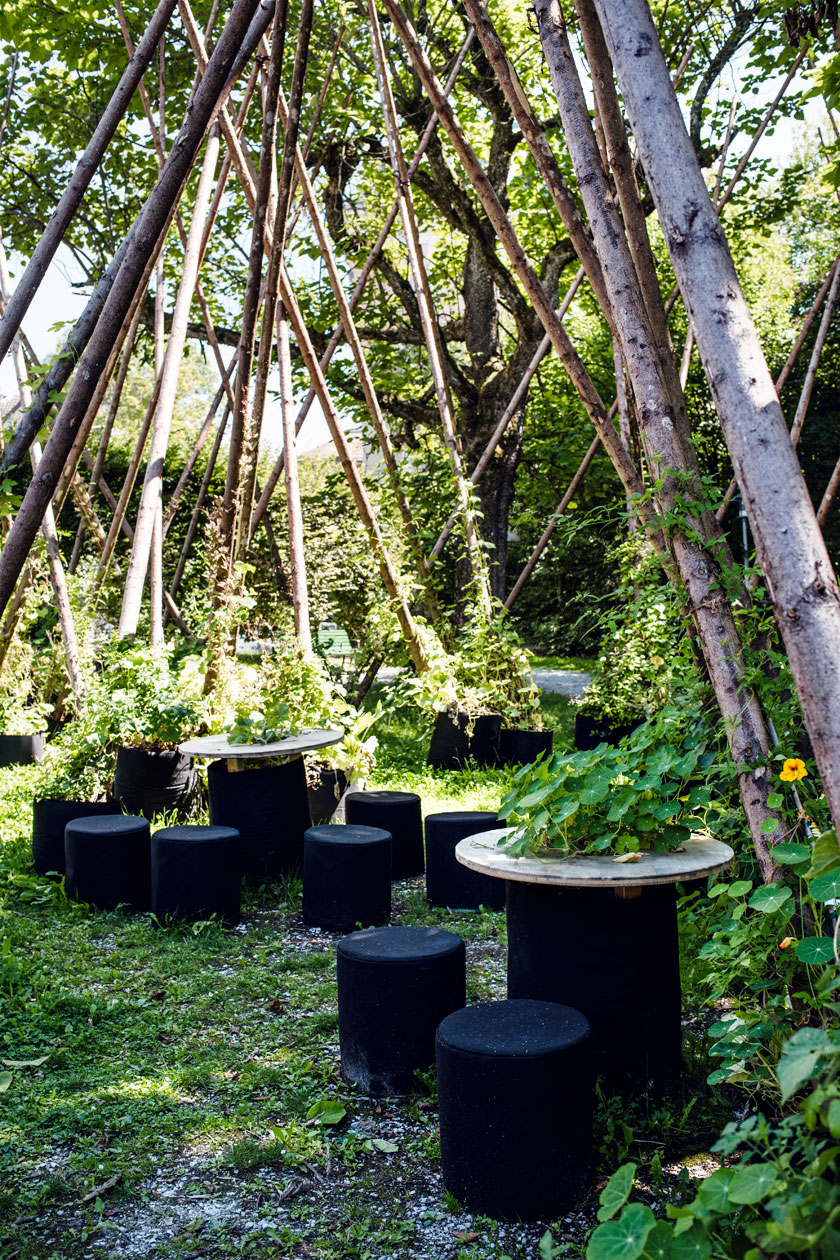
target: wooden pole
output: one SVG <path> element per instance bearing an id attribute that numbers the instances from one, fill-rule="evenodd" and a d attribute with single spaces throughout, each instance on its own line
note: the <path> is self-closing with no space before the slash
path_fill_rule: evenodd
<path id="1" fill-rule="evenodd" d="M 304 535 L 299 488 L 297 457 L 295 444 L 289 326 L 285 304 L 280 302 L 277 308 L 277 351 L 280 374 L 280 403 L 283 426 L 283 439 L 286 456 L 284 468 L 286 491 L 287 521 L 293 609 L 296 635 L 304 650 L 311 650 L 312 643 L 306 570 L 303 540 Z M 274 241 L 277 247 L 279 237 Z"/>
<path id="2" fill-rule="evenodd" d="M 57 249 L 110 142 L 151 59 L 175 8 L 176 0 L 160 1 L 103 114 L 85 151 L 77 163 L 73 175 L 29 261 L 0 325 L 0 360 L 4 358 Z"/>

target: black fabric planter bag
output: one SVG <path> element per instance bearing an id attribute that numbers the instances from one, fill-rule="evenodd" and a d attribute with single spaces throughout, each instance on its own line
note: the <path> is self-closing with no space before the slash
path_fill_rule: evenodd
<path id="1" fill-rule="evenodd" d="M 444 769 L 459 769 L 472 758 L 478 766 L 494 766 L 498 764 L 501 715 L 495 714 L 482 715 L 474 719 L 472 736 L 468 736 L 469 716 L 465 713 L 457 713 L 457 724 L 448 713 L 439 713 L 436 718 L 427 761 L 430 767 Z"/>
<path id="2" fill-rule="evenodd" d="M 590 715 L 578 714 L 575 719 L 575 745 L 578 750 L 592 750 L 605 742 L 611 745 L 618 745 L 620 741 L 628 736 L 640 725 L 641 721 L 625 724 L 611 724 L 608 720 Z"/>
<path id="3" fill-rule="evenodd" d="M 500 732 L 499 745 L 499 758 L 502 764 L 522 765 L 532 763 L 545 754 L 551 755 L 553 744 L 553 730 L 504 729 Z"/>
<path id="4" fill-rule="evenodd" d="M 182 816 L 188 813 L 193 804 L 197 788 L 197 777 L 190 757 L 173 750 L 154 750 L 131 747 L 120 747 L 117 754 L 113 794 L 129 812 L 149 818 L 158 813 L 175 810 Z"/>
<path id="5" fill-rule="evenodd" d="M 0 734 L 0 767 L 16 764 L 27 764 L 41 761 L 44 754 L 45 737 L 43 733 L 27 735 Z"/>
<path id="6" fill-rule="evenodd" d="M 589 1046 L 590 1024 L 580 1012 L 558 1004 L 535 1001 L 508 1001 L 473 1005 L 450 1015 L 439 1024 L 436 1041 L 442 1171 L 445 1188 L 469 1211 L 503 1220 L 555 1220 L 581 1197 L 587 1184 L 591 1159 L 594 1082 Z"/>
<path id="7" fill-rule="evenodd" d="M 118 815 L 122 812 L 117 801 L 97 802 L 70 801 L 48 798 L 33 801 L 33 829 L 32 850 L 33 862 L 38 873 L 44 875 L 51 872 L 63 874 L 65 870 L 65 830 L 67 823 L 74 819 L 96 816 Z"/>
<path id="8" fill-rule="evenodd" d="M 99 909 L 111 910 L 120 905 L 134 911 L 148 911 L 150 907 L 150 828 L 147 820 L 139 817 L 121 815 L 112 817 L 90 817 L 71 820 L 65 829 L 65 888 L 68 898 L 85 902 Z"/>
<path id="9" fill-rule="evenodd" d="M 304 762 L 300 757 L 288 762 L 238 770 L 231 773 L 223 760 L 211 763 L 208 773 L 210 820 L 213 825 L 236 828 L 240 834 L 241 871 L 244 877 L 254 881 L 299 873 L 302 865 L 304 833 L 311 825 Z"/>
<path id="10" fill-rule="evenodd" d="M 160 920 L 170 917 L 196 922 L 216 917 L 229 927 L 238 923 L 240 916 L 240 882 L 239 832 L 227 827 L 193 825 L 161 829 L 154 834 L 151 843 L 151 909 Z"/>
<path id="11" fill-rule="evenodd" d="M 582 1011 L 592 1024 L 592 1050 L 596 1071 L 619 1084 L 628 1078 L 638 1081 L 672 1076 L 679 1072 L 681 1060 L 681 1003 L 675 887 L 671 885 L 643 887 L 638 896 L 620 897 L 614 889 L 554 888 L 507 880 L 508 970 L 508 997 L 555 1001 Z"/>
<path id="12" fill-rule="evenodd" d="M 347 775 L 341 770 L 322 768 L 319 773 L 319 780 L 316 784 L 308 783 L 307 789 L 310 813 L 313 825 L 329 823 L 348 784 Z"/>

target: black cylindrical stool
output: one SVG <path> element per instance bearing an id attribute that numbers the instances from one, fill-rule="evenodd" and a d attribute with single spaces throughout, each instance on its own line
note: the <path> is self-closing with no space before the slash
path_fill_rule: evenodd
<path id="1" fill-rule="evenodd" d="M 158 830 L 151 840 L 151 909 L 159 919 L 169 916 L 194 922 L 216 917 L 229 926 L 238 923 L 240 916 L 240 881 L 239 832 L 232 828 L 215 826 L 187 825 Z"/>
<path id="2" fill-rule="evenodd" d="M 208 772 L 210 822 L 215 826 L 231 827 L 240 832 L 240 857 L 243 876 L 254 881 L 301 872 L 304 833 L 311 826 L 304 761 L 298 757 L 285 763 L 229 771 L 225 761 L 211 762 Z"/>
<path id="3" fill-rule="evenodd" d="M 379 1096 L 407 1094 L 416 1086 L 414 1071 L 427 1069 L 434 1063 L 435 1031 L 442 1018 L 465 1004 L 465 945 L 459 936 L 443 930 L 417 926 L 397 926 L 352 933 L 337 944 L 338 1005 L 342 1076 L 368 1095 Z"/>
<path id="4" fill-rule="evenodd" d="M 69 898 L 86 902 L 98 908 L 109 910 L 121 905 L 133 910 L 146 911 L 150 908 L 150 826 L 146 819 L 134 816 L 121 815 L 111 817 L 93 816 L 70 820 L 65 829 L 65 890 Z"/>
<path id="5" fill-rule="evenodd" d="M 455 847 L 462 840 L 471 835 L 496 828 L 501 825 L 495 812 L 450 812 L 427 815 L 425 821 L 426 863 L 426 879 L 427 899 L 431 905 L 455 909 L 478 909 L 481 905 L 494 909 L 503 909 L 505 902 L 505 881 L 473 871 L 459 863 L 455 856 Z"/>
<path id="6" fill-rule="evenodd" d="M 385 791 L 367 791 L 347 794 L 345 801 L 347 824 L 374 827 L 390 832 L 393 841 L 392 856 L 392 878 L 396 880 L 422 875 L 424 870 L 423 834 L 420 797 L 413 793 Z"/>
<path id="7" fill-rule="evenodd" d="M 304 838 L 303 881 L 303 921 L 331 931 L 351 932 L 358 926 L 377 926 L 389 922 L 391 907 L 391 858 L 392 840 L 389 832 L 374 827 L 328 824 L 309 828 Z"/>
<path id="8" fill-rule="evenodd" d="M 591 1022 L 593 1059 L 597 1071 L 618 1082 L 628 1077 L 638 1080 L 666 1077 L 679 1072 L 681 1059 L 681 1002 L 675 890 L 673 884 L 632 889 L 556 888 L 507 880 L 508 994 L 510 998 L 534 998 L 563 1003 L 582 1011 Z"/>
<path id="9" fill-rule="evenodd" d="M 555 1003 L 520 1000 L 478 1004 L 458 1011 L 443 1020 L 437 1032 L 436 1051 L 443 1181 L 447 1190 L 469 1211 L 501 1219 L 553 1220 L 580 1197 L 588 1180 L 592 1143 L 593 1075 L 589 1051 L 590 1024 L 580 1012 Z"/>
<path id="10" fill-rule="evenodd" d="M 68 822 L 76 818 L 96 816 L 112 816 L 121 814 L 120 804 L 116 801 L 96 802 L 69 801 L 50 798 L 33 801 L 33 829 L 32 852 L 35 868 L 41 875 L 53 872 L 63 874 L 65 869 L 65 829 Z"/>

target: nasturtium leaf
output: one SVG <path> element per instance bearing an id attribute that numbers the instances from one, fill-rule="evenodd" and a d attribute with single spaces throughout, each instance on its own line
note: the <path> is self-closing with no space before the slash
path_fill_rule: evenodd
<path id="1" fill-rule="evenodd" d="M 728 1201 L 733 1204 L 755 1204 L 766 1198 L 779 1177 L 779 1171 L 774 1163 L 755 1163 L 736 1170 L 728 1189 Z"/>
<path id="2" fill-rule="evenodd" d="M 834 961 L 833 939 L 828 937 L 807 937 L 798 941 L 795 947 L 795 954 L 800 961 L 813 965 L 822 965 Z"/>
<path id="3" fill-rule="evenodd" d="M 812 1077 L 821 1058 L 835 1049 L 833 1041 L 823 1029 L 805 1028 L 795 1033 L 784 1045 L 776 1069 L 776 1073 L 782 1094 L 782 1101 L 785 1101 Z"/>
<path id="4" fill-rule="evenodd" d="M 782 793 L 773 792 L 768 795 L 767 802 L 768 809 L 780 809 L 784 803 L 784 797 Z"/>
<path id="5" fill-rule="evenodd" d="M 335 1100 L 321 1099 L 311 1105 L 306 1114 L 306 1120 L 315 1120 L 324 1125 L 336 1125 L 346 1116 L 346 1109 L 343 1104 Z"/>
<path id="6" fill-rule="evenodd" d="M 840 867 L 828 873 L 811 880 L 808 885 L 809 894 L 815 901 L 826 902 L 840 898 Z"/>
<path id="7" fill-rule="evenodd" d="M 774 818 L 767 818 L 762 821 L 760 828 L 760 832 L 767 834 L 773 833 L 780 825 L 778 820 Z"/>
<path id="8" fill-rule="evenodd" d="M 619 1211 L 626 1201 L 631 1191 L 637 1168 L 636 1163 L 629 1163 L 621 1166 L 611 1177 L 601 1193 L 600 1200 L 601 1207 L 598 1212 L 598 1221 L 603 1222 L 608 1221 Z"/>
<path id="9" fill-rule="evenodd" d="M 586 1260 L 636 1260 L 643 1255 L 647 1238 L 656 1223 L 653 1213 L 646 1205 L 635 1203 L 625 1206 L 618 1220 L 612 1220 L 598 1226 L 592 1235 L 586 1250 Z"/>
<path id="10" fill-rule="evenodd" d="M 807 878 L 813 879 L 826 874 L 836 868 L 840 871 L 840 849 L 835 832 L 831 830 L 824 833 L 815 840 L 812 847 L 812 859 Z"/>
<path id="11" fill-rule="evenodd" d="M 689 1231 L 682 1232 L 673 1238 L 669 1255 L 670 1260 L 707 1260 L 711 1255 L 711 1244 L 705 1230 L 699 1222 L 695 1222 Z"/>
<path id="12" fill-rule="evenodd" d="M 811 850 L 808 845 L 793 843 L 781 843 L 772 847 L 773 860 L 779 863 L 792 865 L 811 858 Z"/>
<path id="13" fill-rule="evenodd" d="M 711 899 L 719 897 L 729 892 L 730 885 L 726 884 L 717 884 L 708 890 L 707 896 Z"/>
<path id="14" fill-rule="evenodd" d="M 643 1256 L 645 1260 L 669 1260 L 672 1254 L 673 1236 L 673 1227 L 664 1221 L 659 1221 L 649 1234 L 644 1246 Z"/>
<path id="15" fill-rule="evenodd" d="M 767 885 L 757 889 L 750 898 L 749 903 L 750 907 L 763 913 L 772 913 L 778 911 L 792 896 L 791 889 L 778 885 Z"/>
<path id="16" fill-rule="evenodd" d="M 722 1168 L 701 1181 L 698 1187 L 697 1196 L 700 1203 L 707 1211 L 717 1214 L 725 1214 L 728 1209 L 728 1189 L 734 1175 L 734 1170 L 727 1168 Z"/>
<path id="17" fill-rule="evenodd" d="M 729 896 L 735 898 L 743 896 L 752 890 L 752 882 L 745 880 L 738 880 L 729 886 Z"/>
<path id="18" fill-rule="evenodd" d="M 12 1073 L 9 1071 L 0 1071 L 0 1093 L 5 1092 L 10 1086 L 12 1079 Z"/>

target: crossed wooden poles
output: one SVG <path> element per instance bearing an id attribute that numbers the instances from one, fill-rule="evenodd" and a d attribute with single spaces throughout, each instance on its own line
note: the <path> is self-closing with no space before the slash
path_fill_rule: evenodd
<path id="1" fill-rule="evenodd" d="M 152 570 L 153 635 L 162 635 L 162 609 L 183 625 L 174 599 L 226 424 L 230 442 L 220 529 L 230 563 L 245 554 L 282 474 L 286 491 L 295 618 L 300 639 L 310 639 L 293 439 L 316 396 L 319 400 L 415 666 L 426 668 L 426 652 L 405 587 L 345 440 L 324 371 L 343 336 L 351 351 L 417 572 L 433 617 L 438 610 L 428 571 L 460 516 L 478 608 L 492 615 L 487 571 L 471 490 L 488 466 L 544 354 L 554 348 L 596 429 L 592 444 L 506 604 L 515 601 L 600 444 L 622 480 L 640 526 L 688 595 L 696 636 L 727 727 L 748 822 L 766 878 L 773 877 L 772 844 L 783 824 L 768 802 L 770 777 L 749 769 L 765 757 L 771 744 L 760 704 L 744 682 L 743 649 L 722 582 L 737 583 L 719 521 L 705 504 L 667 317 L 678 293 L 661 294 L 614 82 L 618 82 L 690 319 L 684 372 L 695 340 L 707 371 L 835 821 L 840 817 L 840 653 L 840 595 L 794 453 L 840 283 L 837 260 L 808 314 L 781 378 L 771 382 L 717 220 L 799 65 L 799 55 L 728 185 L 712 204 L 687 138 L 646 0 L 577 0 L 576 10 L 595 89 L 596 135 L 557 0 L 535 0 L 539 33 L 586 213 L 584 224 L 508 56 L 479 0 L 465 0 L 465 8 L 580 259 L 580 269 L 558 312 L 546 295 L 447 98 L 473 34 L 465 41 L 446 87 L 442 86 L 398 0 L 383 2 L 436 114 L 410 165 L 402 152 L 384 44 L 373 0 L 368 3 L 371 44 L 395 184 L 395 205 L 348 301 L 298 138 L 312 3 L 303 4 L 289 103 L 280 90 L 286 16 L 283 2 L 236 0 L 210 55 L 187 0 L 163 0 L 134 51 L 120 11 L 131 59 L 104 117 L 0 322 L 0 354 L 13 347 L 29 302 L 135 89 L 139 89 L 160 161 L 159 180 L 34 399 L 21 395 L 21 417 L 2 457 L 6 468 L 32 450 L 33 477 L 0 556 L 0 607 L 12 612 L 26 578 L 30 550 L 39 529 L 49 532 L 49 512 L 71 489 L 101 551 L 100 576 L 107 572 L 131 493 L 147 445 L 146 468 L 124 591 L 120 633 L 136 633 L 146 572 Z M 446 134 L 546 334 L 485 450 L 468 476 L 464 467 L 439 326 L 419 239 L 410 183 L 436 121 Z M 386 237 L 399 216 L 459 509 L 427 556 L 400 482 L 398 463 L 353 315 Z M 165 597 L 160 559 L 163 535 L 175 506 L 163 514 L 161 481 L 191 303 L 196 296 L 223 381 L 190 459 L 194 464 L 224 400 L 225 409 L 173 583 Z M 104 456 L 149 281 L 174 220 L 184 248 L 183 270 L 164 352 L 162 286 L 156 286 L 158 367 L 155 387 L 107 535 L 97 519 L 91 496 L 101 482 Z M 242 185 L 254 222 L 241 334 L 235 359 L 225 366 L 197 277 L 230 172 Z M 313 228 L 339 311 L 340 323 L 319 362 L 283 261 L 295 185 Z M 187 118 L 167 153 L 163 111 L 157 126 L 141 81 L 177 3 L 199 70 Z M 614 338 L 618 398 L 606 408 L 563 326 L 563 316 L 585 277 Z M 273 344 L 277 345 L 285 451 L 261 492 L 256 483 L 256 458 Z M 258 168 L 239 139 L 258 76 L 252 69 L 237 117 L 227 104 L 232 87 L 259 46 L 264 56 L 262 141 Z M 777 397 L 824 302 L 822 323 L 790 434 Z M 297 417 L 292 414 L 289 332 L 291 328 L 313 386 Z M 189 230 L 181 221 L 178 203 L 207 135 Z M 92 460 L 85 444 L 112 377 L 114 390 L 103 437 Z M 70 381 L 42 455 L 33 445 L 55 394 Z M 685 215 L 688 187 L 708 234 L 701 239 Z M 639 466 L 627 438 L 631 409 L 640 434 L 644 467 Z M 819 513 L 823 520 L 840 481 L 836 472 Z M 274 138 L 280 120 L 285 141 L 278 171 Z M 92 473 L 86 487 L 75 472 L 85 457 Z M 644 76 L 635 61 L 644 42 Z M 643 102 L 656 96 L 655 116 Z"/>

